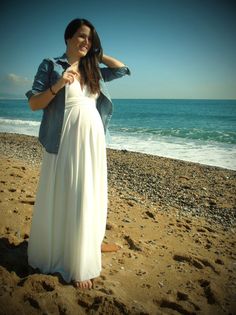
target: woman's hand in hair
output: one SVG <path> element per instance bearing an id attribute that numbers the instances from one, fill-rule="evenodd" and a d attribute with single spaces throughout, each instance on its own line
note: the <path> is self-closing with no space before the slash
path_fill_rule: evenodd
<path id="1" fill-rule="evenodd" d="M 114 68 L 118 68 L 126 66 L 120 61 L 110 56 L 103 54 L 102 57 L 101 63 L 105 64 L 107 67 Z"/>

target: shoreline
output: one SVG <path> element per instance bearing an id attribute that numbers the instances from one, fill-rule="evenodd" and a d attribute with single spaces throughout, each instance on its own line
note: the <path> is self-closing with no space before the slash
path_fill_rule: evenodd
<path id="1" fill-rule="evenodd" d="M 236 280 L 235 273 L 236 250 L 235 203 L 236 172 L 225 169 L 127 151 L 107 150 L 108 174 L 108 216 L 104 243 L 117 243 L 122 248 L 116 253 L 102 253 L 102 271 L 100 277 L 95 280 L 95 289 L 86 291 L 76 290 L 71 284 L 65 284 L 59 274 L 45 275 L 36 270 L 30 269 L 27 262 L 27 247 L 40 168 L 42 149 L 35 137 L 18 135 L 0 134 L 1 177 L 0 184 L 0 293 L 1 315 L 12 314 L 59 314 L 93 314 L 116 315 L 125 314 L 154 315 L 193 314 L 198 315 L 213 314 L 224 315 L 233 313 L 236 306 L 235 301 Z"/>
<path id="2" fill-rule="evenodd" d="M 167 140 L 163 142 L 164 139 L 148 140 L 149 144 L 149 148 L 143 145 L 147 142 L 143 139 L 139 139 L 139 145 L 141 145 L 140 149 L 137 151 L 135 146 L 129 144 L 125 145 L 118 145 L 112 142 L 113 137 L 116 138 L 116 135 L 109 134 L 108 139 L 107 150 L 126 151 L 133 153 L 144 154 L 154 156 L 161 157 L 173 160 L 182 161 L 189 163 L 193 163 L 198 164 L 205 166 L 209 166 L 216 167 L 229 170 L 236 171 L 236 165 L 234 157 L 236 153 L 236 148 L 235 144 L 231 143 L 212 142 L 206 143 L 202 143 L 202 140 L 192 139 L 195 143 L 195 145 L 191 144 L 191 149 L 188 148 L 190 139 L 180 138 L 178 145 L 176 142 L 177 147 L 163 149 L 163 147 L 170 145 L 172 143 Z M 32 137 L 37 139 L 37 133 L 26 133 L 20 134 L 16 132 L 8 131 L 0 131 L 0 135 L 10 135 Z M 211 157 L 214 156 L 213 161 L 210 157 Z M 214 144 L 214 151 L 212 146 Z"/>
<path id="3" fill-rule="evenodd" d="M 198 163 L 190 162 L 148 154 L 123 150 L 107 149 L 108 179 L 108 187 L 113 186 L 114 181 L 117 190 L 124 198 L 137 200 L 137 202 L 142 202 L 146 199 L 155 204 L 163 211 L 169 212 L 171 207 L 178 216 L 184 215 L 185 216 L 192 215 L 197 217 L 201 216 L 211 221 L 222 224 L 226 229 L 236 224 L 236 198 L 235 194 L 236 188 L 236 171 L 214 166 L 205 165 Z M 0 133 L 0 154 L 8 158 L 12 158 L 26 161 L 32 165 L 39 166 L 41 162 L 43 154 L 43 150 L 37 138 L 33 136 L 17 134 Z M 136 193 L 137 197 L 131 197 Z"/>
<path id="4" fill-rule="evenodd" d="M 43 150 L 42 152 L 42 147 L 38 140 L 38 137 L 36 136 L 31 135 L 6 132 L 0 132 L 0 155 L 2 151 L 3 153 L 4 146 L 3 142 L 5 141 L 5 145 L 9 146 L 11 143 L 13 146 L 13 150 L 16 145 L 15 142 L 19 139 L 21 143 L 28 142 L 32 144 L 33 148 L 33 150 L 37 151 L 31 157 L 35 157 L 37 161 L 42 158 Z M 134 154 L 142 156 L 148 156 L 159 159 L 164 159 L 172 161 L 181 162 L 191 165 L 198 165 L 203 167 L 221 169 L 227 171 L 231 171 L 236 173 L 236 170 L 219 166 L 212 165 L 196 162 L 184 160 L 179 159 L 170 157 L 162 156 L 154 154 L 136 151 L 133 151 L 125 149 L 121 149 L 107 148 L 107 151 L 111 151 L 127 153 Z M 20 158 L 27 159 L 27 155 L 23 156 L 21 154 L 17 157 Z M 32 163 L 34 164 L 34 161 L 32 159 L 28 161 Z M 7 155 L 11 152 L 9 151 L 8 150 Z"/>

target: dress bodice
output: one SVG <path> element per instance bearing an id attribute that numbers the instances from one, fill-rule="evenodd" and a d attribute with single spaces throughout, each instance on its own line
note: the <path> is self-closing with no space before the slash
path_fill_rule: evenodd
<path id="1" fill-rule="evenodd" d="M 75 79 L 73 83 L 69 84 L 66 85 L 66 90 L 65 101 L 66 99 L 65 106 L 66 108 L 71 106 L 84 105 L 96 105 L 97 94 L 94 95 L 94 94 L 89 93 L 87 86 L 84 86 L 82 89 L 79 81 Z"/>

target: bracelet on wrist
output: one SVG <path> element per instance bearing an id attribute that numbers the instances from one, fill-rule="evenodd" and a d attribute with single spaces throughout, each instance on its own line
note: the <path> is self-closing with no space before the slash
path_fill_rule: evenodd
<path id="1" fill-rule="evenodd" d="M 56 94 L 58 94 L 53 91 L 51 86 L 50 85 L 50 90 L 53 96 L 54 95 L 55 97 Z"/>

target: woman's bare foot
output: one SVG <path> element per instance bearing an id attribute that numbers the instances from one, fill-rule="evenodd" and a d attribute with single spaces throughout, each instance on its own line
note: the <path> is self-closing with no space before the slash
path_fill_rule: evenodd
<path id="1" fill-rule="evenodd" d="M 94 287 L 94 283 L 93 278 L 92 280 L 78 281 L 73 281 L 74 288 L 75 287 L 81 289 L 92 289 Z"/>
<path id="2" fill-rule="evenodd" d="M 101 248 L 101 252 L 117 252 L 121 247 L 115 244 L 110 244 L 102 243 Z"/>

